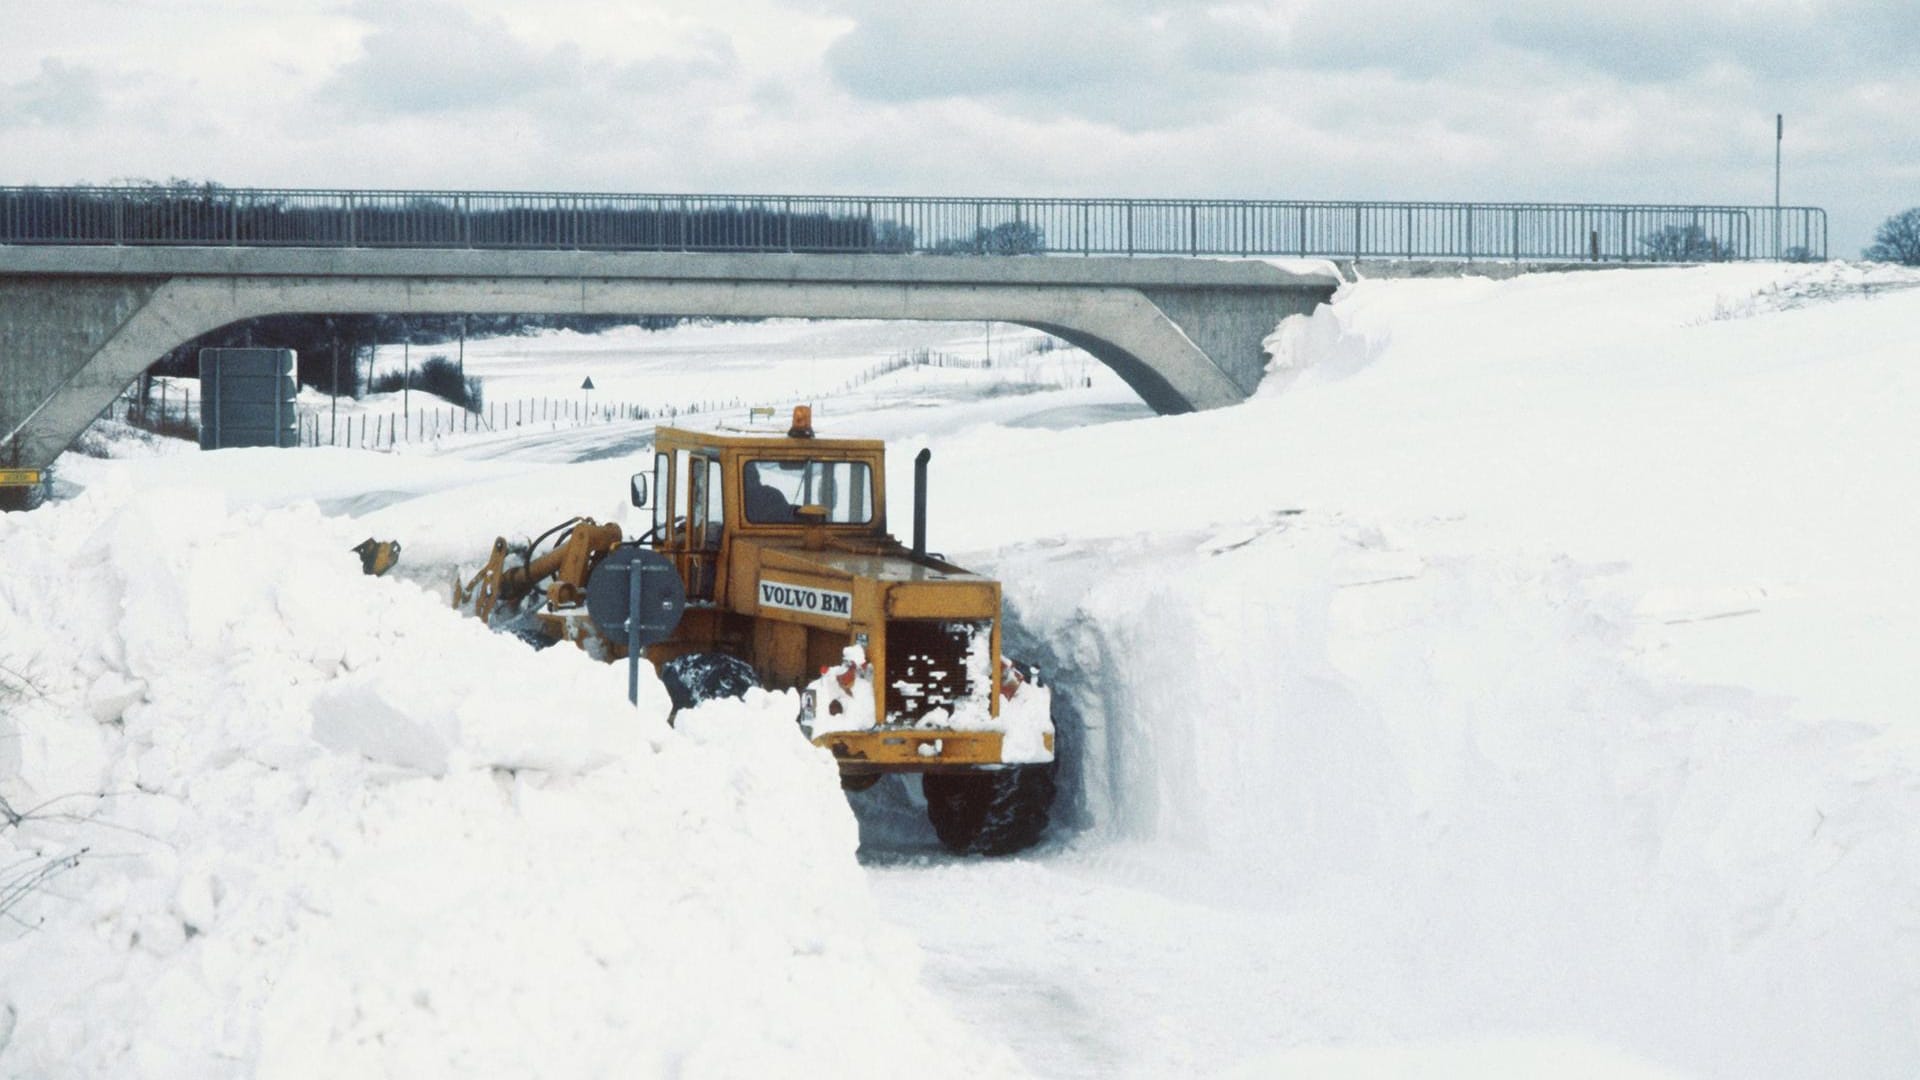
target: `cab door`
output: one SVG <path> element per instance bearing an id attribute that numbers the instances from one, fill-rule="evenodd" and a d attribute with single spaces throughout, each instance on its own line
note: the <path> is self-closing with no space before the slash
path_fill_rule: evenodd
<path id="1" fill-rule="evenodd" d="M 687 519 L 682 570 L 689 601 L 710 602 L 714 601 L 725 522 L 724 497 L 721 462 L 716 452 L 694 451 L 689 455 L 687 465 L 688 494 Z"/>

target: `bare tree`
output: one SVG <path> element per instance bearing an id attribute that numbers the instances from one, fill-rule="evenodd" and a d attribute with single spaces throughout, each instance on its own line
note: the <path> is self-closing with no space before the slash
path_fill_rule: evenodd
<path id="1" fill-rule="evenodd" d="M 1870 260 L 1894 262 L 1905 266 L 1920 266 L 1920 207 L 1913 207 L 1889 217 L 1876 229 L 1875 242 L 1864 250 L 1863 256 Z"/>
<path id="2" fill-rule="evenodd" d="M 1640 240 L 1649 261 L 1662 262 L 1713 262 L 1730 260 L 1734 254 L 1732 245 L 1712 236 L 1700 225 L 1668 225 L 1655 232 L 1644 235 Z"/>
<path id="3" fill-rule="evenodd" d="M 959 254 L 970 253 L 994 255 L 1038 254 L 1047 251 L 1044 230 L 1039 226 L 1023 220 L 1014 220 L 998 224 L 990 228 L 980 226 L 970 238 L 950 238 L 939 241 L 932 249 L 935 254 Z"/>

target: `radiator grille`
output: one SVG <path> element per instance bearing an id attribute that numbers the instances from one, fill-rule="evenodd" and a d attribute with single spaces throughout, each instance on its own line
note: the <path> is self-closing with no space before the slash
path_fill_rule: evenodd
<path id="1" fill-rule="evenodd" d="M 968 695 L 967 656 L 975 636 L 989 632 L 987 623 L 933 620 L 897 620 L 889 623 L 886 642 L 885 705 L 889 722 L 914 722 L 936 707 L 952 710 L 954 703 Z"/>

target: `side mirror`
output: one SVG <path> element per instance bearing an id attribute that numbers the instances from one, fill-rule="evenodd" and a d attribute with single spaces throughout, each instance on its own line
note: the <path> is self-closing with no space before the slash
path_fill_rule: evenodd
<path id="1" fill-rule="evenodd" d="M 634 507 L 642 508 L 647 506 L 648 498 L 647 477 L 646 473 L 634 473 L 631 478 L 631 502 Z"/>

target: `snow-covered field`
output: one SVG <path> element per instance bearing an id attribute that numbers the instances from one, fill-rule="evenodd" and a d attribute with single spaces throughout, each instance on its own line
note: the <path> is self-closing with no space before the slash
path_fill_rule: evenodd
<path id="1" fill-rule="evenodd" d="M 484 380 L 488 400 L 552 399 L 565 402 L 585 401 L 582 382 L 592 379 L 594 402 L 635 404 L 654 411 L 737 400 L 749 404 L 860 396 L 854 384 L 875 369 L 919 351 L 952 362 L 994 362 L 994 371 L 969 376 L 969 381 L 1042 385 L 1080 381 L 1080 376 L 1107 376 L 1106 370 L 1078 350 L 1039 351 L 1047 336 L 1038 331 L 1006 324 L 772 319 L 754 322 L 688 323 L 662 332 L 627 326 L 592 335 L 561 331 L 469 341 L 464 347 L 464 371 Z M 435 355 L 452 359 L 462 354 L 457 343 L 378 348 L 371 369 L 377 376 L 401 373 L 405 357 L 416 365 Z"/>
<path id="2" fill-rule="evenodd" d="M 693 714 L 676 729 L 626 705 L 620 675 L 558 650 L 535 654 L 457 618 L 431 593 L 498 534 L 527 535 L 574 513 L 625 521 L 625 476 L 646 462 L 645 424 L 462 436 L 400 455 L 338 449 L 62 459 L 60 502 L 0 523 L 0 794 L 23 819 L 0 818 L 3 882 L 54 874 L 13 898 L 0 939 L 0 1073 L 28 1075 L 733 1075 L 841 1073 L 1363 1077 L 1909 1077 L 1920 1071 L 1920 579 L 1909 558 L 1920 469 L 1908 428 L 1920 396 L 1920 274 L 1839 266 L 1756 266 L 1362 283 L 1274 336 L 1275 369 L 1255 401 L 1211 414 L 1153 419 L 1104 371 L 1086 388 L 1006 396 L 969 374 L 915 368 L 821 403 L 822 427 L 891 439 L 902 500 L 918 446 L 933 447 L 932 545 L 1005 580 L 1013 649 L 1039 659 L 1061 699 L 1067 826 L 1034 855 L 989 863 L 940 855 L 905 783 L 845 802 L 772 698 Z M 894 351 L 882 328 L 790 324 L 684 328 L 654 336 L 665 380 L 698 353 L 746 397 L 829 391 L 843 372 L 780 367 L 782 331 L 800 354 L 865 358 Z M 620 379 L 621 342 L 586 339 L 515 360 L 513 342 L 468 344 L 468 370 L 530 380 Z M 395 577 L 365 580 L 344 548 L 370 534 L 407 545 Z"/>

